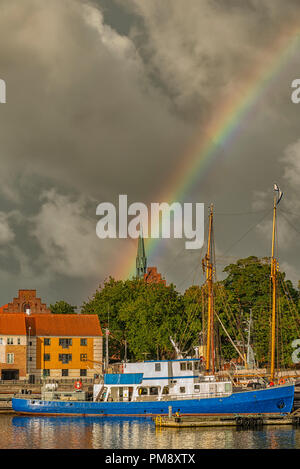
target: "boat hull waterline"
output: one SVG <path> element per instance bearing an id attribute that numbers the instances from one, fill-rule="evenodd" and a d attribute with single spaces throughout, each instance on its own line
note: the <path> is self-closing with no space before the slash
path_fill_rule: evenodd
<path id="1" fill-rule="evenodd" d="M 284 385 L 265 389 L 237 392 L 225 397 L 209 397 L 209 398 L 156 401 L 110 402 L 80 401 L 47 401 L 35 399 L 12 398 L 12 409 L 19 414 L 44 415 L 117 416 L 147 416 L 168 415 L 170 405 L 173 413 L 177 412 L 181 415 L 205 415 L 252 414 L 259 414 L 290 413 L 293 407 L 294 393 L 294 385 Z"/>

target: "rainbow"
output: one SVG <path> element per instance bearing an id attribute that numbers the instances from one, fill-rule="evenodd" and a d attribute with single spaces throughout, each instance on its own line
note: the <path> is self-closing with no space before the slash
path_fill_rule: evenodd
<path id="1" fill-rule="evenodd" d="M 295 27 L 283 30 L 273 45 L 261 53 L 254 67 L 252 62 L 246 75 L 239 80 L 237 87 L 230 96 L 225 97 L 219 104 L 217 110 L 208 123 L 201 136 L 196 139 L 186 151 L 179 164 L 169 181 L 167 188 L 161 194 L 158 200 L 170 203 L 177 201 L 182 201 L 188 190 L 203 177 L 209 166 L 215 159 L 217 154 L 216 150 L 222 145 L 228 144 L 238 132 L 240 127 L 266 89 L 270 86 L 293 55 L 299 43 L 299 37 L 300 27 L 297 23 Z M 111 274 L 115 279 L 125 279 L 135 274 L 136 245 L 130 243 L 123 259 L 118 259 L 117 270 Z M 157 246 L 160 240 L 148 238 L 145 242 L 148 258 Z"/>

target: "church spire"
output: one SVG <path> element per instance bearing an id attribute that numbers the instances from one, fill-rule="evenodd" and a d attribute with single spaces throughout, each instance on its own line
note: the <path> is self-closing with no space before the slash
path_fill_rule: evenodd
<path id="1" fill-rule="evenodd" d="M 138 240 L 138 247 L 136 261 L 136 277 L 139 278 L 143 278 L 147 270 L 147 259 L 145 253 L 144 240 L 142 234 L 142 229 Z"/>

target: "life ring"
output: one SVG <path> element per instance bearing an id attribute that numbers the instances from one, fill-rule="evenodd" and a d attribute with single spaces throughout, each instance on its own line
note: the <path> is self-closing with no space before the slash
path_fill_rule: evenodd
<path id="1" fill-rule="evenodd" d="M 285 384 L 285 379 L 283 378 L 281 378 L 278 383 L 279 385 L 284 384 Z"/>
<path id="2" fill-rule="evenodd" d="M 274 382 L 271 381 L 269 384 L 269 386 L 274 386 Z"/>
<path id="3" fill-rule="evenodd" d="M 80 390 L 82 387 L 82 382 L 80 380 L 76 380 L 78 381 L 75 381 L 74 385 L 75 389 Z"/>

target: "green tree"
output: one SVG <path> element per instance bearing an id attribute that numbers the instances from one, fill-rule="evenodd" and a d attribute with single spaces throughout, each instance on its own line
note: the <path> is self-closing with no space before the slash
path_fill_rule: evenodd
<path id="1" fill-rule="evenodd" d="M 189 349 L 196 343 L 200 328 L 200 321 L 191 321 L 191 326 L 187 331 L 185 326 L 192 314 L 192 308 L 185 308 L 186 304 L 181 294 L 176 291 L 174 285 L 167 286 L 162 283 L 147 284 L 143 279 L 135 279 L 123 281 L 117 281 L 110 277 L 96 292 L 91 299 L 83 304 L 82 313 L 97 313 L 102 327 L 110 329 L 110 355 L 116 355 L 122 359 L 124 355 L 125 339 L 127 344 L 127 357 L 139 360 L 145 358 L 150 359 L 174 357 L 175 352 L 171 342 L 170 337 L 179 345 Z"/>
<path id="2" fill-rule="evenodd" d="M 254 256 L 244 259 L 240 259 L 235 264 L 231 264 L 224 269 L 227 274 L 226 279 L 222 282 L 227 295 L 229 305 L 236 319 L 236 329 L 239 333 L 240 337 L 244 334 L 244 342 L 246 338 L 246 325 L 249 319 L 250 308 L 252 311 L 253 326 L 251 335 L 256 358 L 261 365 L 265 365 L 269 362 L 270 348 L 271 302 L 270 262 L 269 258 L 260 259 Z M 299 320 L 298 322 L 299 309 L 298 305 L 299 301 L 299 291 L 293 288 L 292 284 L 289 280 L 285 280 L 285 273 L 278 272 L 278 314 L 277 328 L 278 336 L 277 340 L 278 366 L 291 365 L 291 342 L 294 338 L 298 338 Z"/>
<path id="3" fill-rule="evenodd" d="M 73 306 L 66 302 L 62 300 L 61 301 L 57 301 L 54 305 L 50 304 L 50 309 L 53 314 L 76 314 L 76 306 Z"/>

